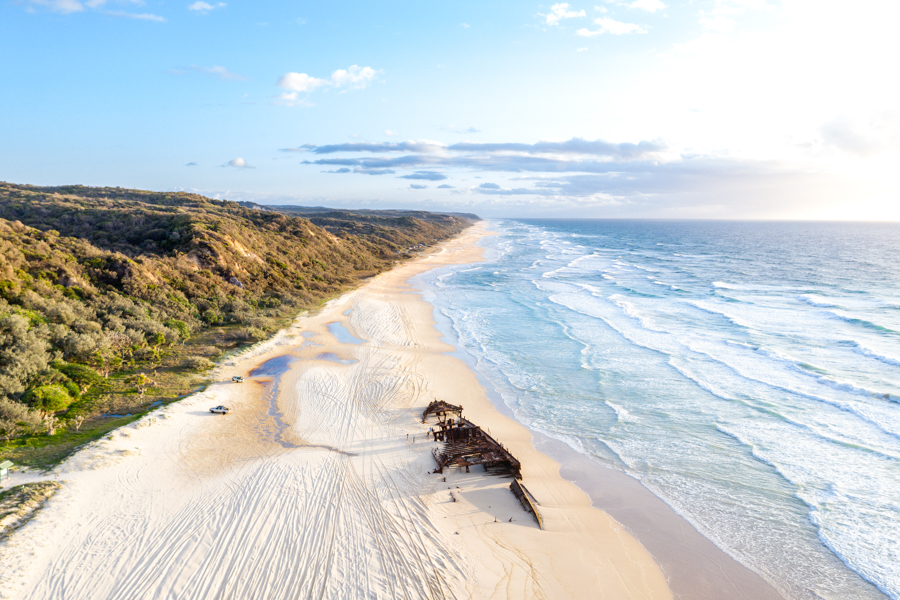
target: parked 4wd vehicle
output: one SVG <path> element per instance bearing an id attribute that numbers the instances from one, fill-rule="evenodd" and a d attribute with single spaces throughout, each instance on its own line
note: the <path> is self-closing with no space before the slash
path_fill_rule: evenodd
<path id="1" fill-rule="evenodd" d="M 244 381 L 244 378 L 241 376 L 233 376 L 232 379 L 233 383 L 234 382 L 240 383 Z"/>
<path id="2" fill-rule="evenodd" d="M 222 414 L 227 414 L 230 410 L 229 408 L 221 405 L 209 409 L 211 413 Z"/>

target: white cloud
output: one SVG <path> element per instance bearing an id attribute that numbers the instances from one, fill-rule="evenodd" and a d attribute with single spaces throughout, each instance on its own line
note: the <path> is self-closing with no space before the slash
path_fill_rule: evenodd
<path id="1" fill-rule="evenodd" d="M 277 83 L 280 88 L 295 92 L 309 92 L 324 85 L 329 84 L 327 80 L 312 77 L 304 73 L 289 72 L 281 77 Z"/>
<path id="2" fill-rule="evenodd" d="M 736 24 L 734 20 L 721 15 L 717 15 L 712 17 L 701 17 L 700 22 L 704 29 L 711 31 L 715 31 L 723 33 L 733 33 Z"/>
<path id="3" fill-rule="evenodd" d="M 205 67 L 194 65 L 192 65 L 191 69 L 196 72 L 216 76 L 223 80 L 246 81 L 246 78 L 237 74 L 229 72 L 226 68 L 221 66 Z"/>
<path id="4" fill-rule="evenodd" d="M 567 3 L 558 3 L 551 6 L 550 13 L 544 15 L 546 24 L 549 25 L 558 25 L 559 21 L 565 19 L 581 17 L 587 16 L 584 10 L 570 10 L 570 5 Z"/>
<path id="5" fill-rule="evenodd" d="M 481 130 L 471 126 L 467 127 L 458 126 L 454 124 L 449 124 L 441 128 L 442 130 L 454 133 L 463 134 L 472 134 L 481 133 Z"/>
<path id="6" fill-rule="evenodd" d="M 44 7 L 55 12 L 68 13 L 83 11 L 84 9 L 83 5 L 77 0 L 30 0 L 30 5 L 35 5 Z"/>
<path id="7" fill-rule="evenodd" d="M 346 70 L 340 69 L 333 72 L 331 76 L 331 85 L 338 87 L 342 87 L 346 86 L 350 89 L 361 89 L 367 86 L 374 78 L 377 72 L 370 67 L 360 67 L 357 65 L 352 65 Z"/>
<path id="8" fill-rule="evenodd" d="M 843 115 L 832 120 L 823 125 L 819 131 L 825 144 L 851 154 L 861 157 L 869 157 L 888 152 L 895 152 L 900 151 L 900 113 L 894 112 L 887 112 L 873 115 L 868 119 L 853 118 Z"/>
<path id="9" fill-rule="evenodd" d="M 285 106 L 296 107 L 298 106 L 309 107 L 314 105 L 305 99 L 299 97 L 298 92 L 284 92 L 274 97 L 275 98 L 274 103 Z"/>
<path id="10" fill-rule="evenodd" d="M 104 11 L 104 14 L 117 17 L 139 20 L 144 20 L 158 22 L 166 22 L 165 18 L 158 15 L 147 13 L 130 13 L 122 11 Z"/>
<path id="11" fill-rule="evenodd" d="M 86 0 L 85 5 L 91 8 L 99 8 L 107 4 L 108 0 Z M 142 6 L 144 4 L 143 0 L 113 0 L 118 4 L 129 4 Z"/>
<path id="12" fill-rule="evenodd" d="M 658 10 L 666 9 L 666 5 L 659 0 L 636 0 L 628 5 L 630 8 L 641 9 L 652 13 Z"/>
<path id="13" fill-rule="evenodd" d="M 460 27 L 467 29 L 471 27 L 468 23 L 463 22 L 463 23 L 460 24 Z"/>
<path id="14" fill-rule="evenodd" d="M 633 33 L 637 33 L 641 34 L 646 33 L 645 29 L 639 25 L 635 24 L 621 22 L 608 18 L 599 18 L 594 20 L 594 23 L 600 26 L 598 30 L 592 31 L 585 28 L 581 29 L 576 32 L 579 36 L 591 37 L 607 33 L 618 35 Z"/>
<path id="15" fill-rule="evenodd" d="M 633 9 L 638 9 L 653 13 L 659 10 L 665 9 L 667 6 L 659 0 L 634 0 L 630 2 L 627 0 L 605 0 L 609 3 Z M 608 12 L 606 8 L 602 6 L 594 6 L 595 10 L 604 13 Z"/>
<path id="16" fill-rule="evenodd" d="M 210 4 L 201 0 L 198 0 L 188 6 L 188 10 L 194 11 L 202 13 L 207 13 L 213 10 L 220 8 L 224 8 L 227 3 L 221 2 L 214 4 Z"/>
<path id="17" fill-rule="evenodd" d="M 397 136 L 400 135 L 396 132 L 392 130 L 389 129 L 384 132 L 386 136 Z"/>
<path id="18" fill-rule="evenodd" d="M 249 169 L 256 168 L 249 165 L 242 157 L 238 157 L 229 161 L 223 166 L 230 167 L 245 169 Z"/>
<path id="19" fill-rule="evenodd" d="M 299 97 L 298 93 L 310 93 L 319 88 L 327 87 L 351 89 L 362 89 L 368 86 L 379 72 L 371 67 L 361 67 L 357 65 L 353 65 L 345 69 L 334 70 L 329 79 L 316 78 L 305 73 L 290 72 L 284 75 L 277 82 L 278 87 L 288 91 L 275 97 L 276 103 L 288 106 L 311 106 L 311 104 Z"/>
<path id="20" fill-rule="evenodd" d="M 33 7 L 40 6 L 52 11 L 67 14 L 84 11 L 86 7 L 110 16 L 133 19 L 166 22 L 165 18 L 154 14 L 146 13 L 133 13 L 122 11 L 116 11 L 102 10 L 110 0 L 87 0 L 83 3 L 78 0 L 26 0 L 26 10 L 33 13 Z M 144 5 L 143 0 L 111 0 L 117 5 Z"/>

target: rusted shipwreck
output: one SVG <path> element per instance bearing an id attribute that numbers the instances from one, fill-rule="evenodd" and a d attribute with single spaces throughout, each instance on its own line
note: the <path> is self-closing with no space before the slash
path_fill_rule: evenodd
<path id="1" fill-rule="evenodd" d="M 448 416 L 454 414 L 459 418 L 462 418 L 463 407 L 450 404 L 444 401 L 436 400 L 429 404 L 423 412 L 422 423 L 425 423 L 428 416 L 434 414 L 440 422 L 447 420 Z"/>
<path id="2" fill-rule="evenodd" d="M 525 510 L 533 515 L 540 529 L 544 529 L 543 519 L 537 507 L 539 503 L 527 489 L 523 484 L 515 479 L 510 485 L 510 489 L 514 495 L 520 502 Z"/>
<path id="3" fill-rule="evenodd" d="M 423 424 L 430 414 L 438 417 L 437 427 L 433 428 L 434 441 L 445 442 L 441 449 L 433 448 L 432 453 L 437 464 L 436 473 L 443 473 L 444 468 L 454 466 L 464 469 L 469 473 L 469 467 L 481 464 L 486 472 L 511 475 L 521 480 L 521 464 L 510 452 L 480 427 L 462 417 L 462 407 L 449 404 L 443 401 L 434 401 L 423 411 Z"/>

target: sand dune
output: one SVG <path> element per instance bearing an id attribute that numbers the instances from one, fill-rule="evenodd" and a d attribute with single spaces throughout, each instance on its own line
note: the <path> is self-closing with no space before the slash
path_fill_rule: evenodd
<path id="1" fill-rule="evenodd" d="M 408 277 L 434 266 L 478 260 L 477 227 L 430 255 L 404 265 L 331 303 L 315 316 L 300 318 L 278 336 L 224 365 L 215 374 L 222 382 L 119 430 L 74 455 L 53 474 L 66 483 L 40 515 L 0 547 L 1 597 L 33 599 L 470 598 L 670 598 L 663 574 L 645 549 L 610 517 L 592 507 L 584 494 L 558 476 L 558 465 L 534 450 L 527 430 L 493 410 L 473 374 L 448 352 L 431 323 L 431 307 L 409 291 Z M 541 532 L 507 489 L 509 480 L 474 472 L 436 475 L 420 411 L 437 395 L 464 404 L 469 417 L 489 427 L 524 463 L 525 482 L 540 502 L 547 524 Z M 363 343 L 338 342 L 327 326 L 338 321 Z M 213 416 L 207 408 L 222 403 L 234 408 L 228 416 Z M 227 383 L 232 374 L 253 375 L 243 384 Z"/>

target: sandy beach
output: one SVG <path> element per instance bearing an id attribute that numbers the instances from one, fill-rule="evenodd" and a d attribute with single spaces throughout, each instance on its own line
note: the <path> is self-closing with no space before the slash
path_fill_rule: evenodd
<path id="1" fill-rule="evenodd" d="M 664 533 L 678 518 L 653 504 L 651 520 L 632 519 L 627 528 L 592 504 L 587 494 L 560 475 L 560 464 L 534 448 L 531 432 L 493 407 L 474 373 L 450 351 L 433 325 L 432 308 L 410 287 L 409 278 L 438 266 L 479 261 L 483 227 L 477 225 L 453 240 L 331 302 L 315 315 L 300 317 L 278 335 L 219 366 L 208 389 L 152 413 L 78 452 L 50 475 L 64 486 L 33 521 L 0 547 L 0 597 L 33 599 L 238 598 L 631 598 L 714 597 L 720 585 L 679 558 L 679 539 L 657 540 L 653 556 L 632 533 L 643 522 Z M 435 398 L 463 405 L 466 417 L 488 430 L 522 462 L 523 482 L 538 501 L 545 528 L 541 530 L 508 489 L 511 479 L 486 475 L 481 468 L 433 474 L 432 443 L 421 420 L 422 409 Z M 771 597 L 763 581 L 726 557 L 711 568 L 728 582 L 745 582 L 751 597 Z M 616 501 L 647 507 L 643 492 L 624 487 Z M 233 409 L 228 416 L 212 415 L 207 409 L 221 403 Z M 670 588 L 673 568 L 691 572 Z M 696 550 L 701 557 L 718 557 L 714 545 Z M 232 374 L 249 377 L 243 384 L 229 382 Z"/>

